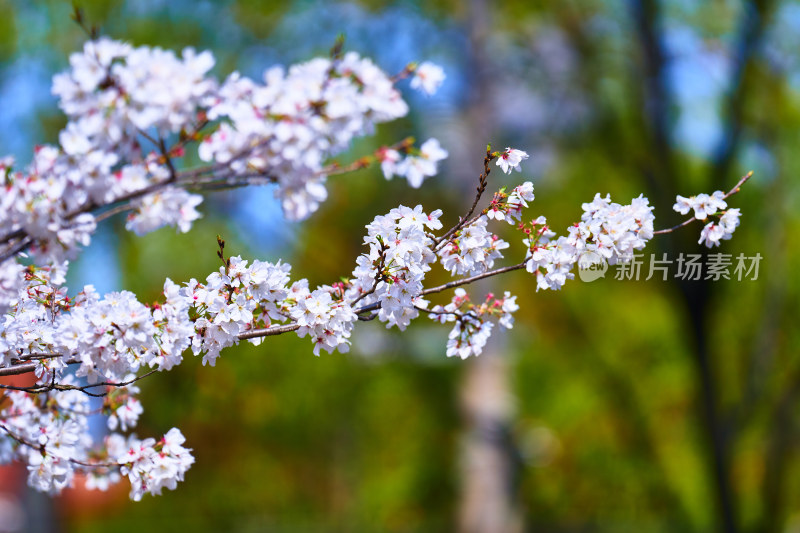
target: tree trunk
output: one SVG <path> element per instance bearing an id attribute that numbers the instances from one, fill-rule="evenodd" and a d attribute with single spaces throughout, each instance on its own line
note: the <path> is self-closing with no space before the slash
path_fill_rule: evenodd
<path id="1" fill-rule="evenodd" d="M 459 530 L 464 533 L 514 533 L 522 530 L 522 519 L 516 501 L 516 480 L 517 462 L 510 436 L 513 417 L 513 400 L 509 385 L 509 364 L 503 353 L 503 341 L 500 328 L 496 327 L 481 356 L 468 360 L 460 392 L 460 403 L 465 425 L 460 451 L 461 497 L 458 520 Z M 485 43 L 491 24 L 491 10 L 486 0 L 470 0 L 465 21 L 468 28 L 471 48 L 470 52 L 471 92 L 461 141 L 457 143 L 464 155 L 453 153 L 454 175 L 470 181 L 463 189 L 472 192 L 480 167 L 480 161 L 494 129 L 490 103 L 491 77 L 491 62 L 487 54 Z M 489 281 L 475 285 L 470 293 L 479 298 L 492 289 Z"/>

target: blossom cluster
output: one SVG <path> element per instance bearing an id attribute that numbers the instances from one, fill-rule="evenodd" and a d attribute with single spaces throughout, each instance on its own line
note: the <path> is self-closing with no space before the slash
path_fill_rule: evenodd
<path id="1" fill-rule="evenodd" d="M 233 257 L 221 268 L 207 277 L 204 285 L 193 278 L 180 293 L 191 302 L 194 319 L 194 331 L 190 341 L 194 355 L 203 354 L 203 364 L 214 366 L 222 349 L 238 343 L 240 334 L 257 327 L 270 325 L 272 320 L 281 320 L 283 308 L 281 302 L 287 297 L 289 290 L 288 285 L 291 266 L 287 264 L 254 261 L 250 265 L 239 257 Z"/>
<path id="2" fill-rule="evenodd" d="M 13 170 L 14 158 L 4 158 L 0 164 L 0 173 L 5 185 L 4 193 L 0 199 L 0 233 L 5 242 L 26 234 L 32 241 L 28 250 L 39 263 L 59 262 L 74 255 L 77 247 L 87 245 L 96 227 L 95 217 L 89 213 L 80 213 L 79 208 L 89 200 L 86 188 L 74 186 L 71 180 L 83 180 L 82 175 L 93 176 L 110 170 L 110 166 L 98 161 L 103 168 L 99 171 L 97 166 L 89 163 L 70 172 L 74 167 L 56 148 L 44 146 L 38 148 L 30 165 L 23 171 Z"/>
<path id="3" fill-rule="evenodd" d="M 20 278 L 13 297 L 9 294 L 0 332 L 0 363 L 4 366 L 9 366 L 26 355 L 46 352 L 56 341 L 56 333 L 53 327 L 54 314 L 59 313 L 68 303 L 66 299 L 66 291 L 59 286 L 65 282 L 66 263 L 36 270 L 35 268 L 20 269 Z"/>
<path id="4" fill-rule="evenodd" d="M 695 219 L 706 220 L 710 217 L 715 219 L 705 225 L 701 232 L 699 244 L 704 244 L 709 248 L 720 245 L 721 240 L 729 240 L 740 222 L 740 209 L 736 208 L 727 209 L 724 192 L 718 190 L 710 195 L 703 193 L 689 197 L 677 196 L 673 209 L 684 216 L 693 210 Z"/>
<path id="5" fill-rule="evenodd" d="M 86 480 L 87 488 L 105 489 L 125 474 L 131 480 L 131 499 L 139 500 L 144 493 L 159 494 L 164 487 L 174 489 L 194 461 L 189 449 L 183 447 L 184 437 L 177 428 L 173 428 L 158 442 L 151 438 L 142 441 L 133 436 L 126 438 L 117 432 L 109 434 L 102 445 L 95 444 L 88 430 L 91 412 L 88 397 L 78 390 L 56 390 L 35 394 L 19 391 L 9 391 L 3 395 L 0 412 L 0 429 L 6 438 L 0 439 L 0 463 L 18 459 L 27 464 L 29 486 L 43 492 L 56 493 L 74 484 L 76 472 L 88 473 Z M 74 378 L 67 376 L 62 382 L 63 386 L 74 386 Z"/>
<path id="6" fill-rule="evenodd" d="M 70 70 L 56 75 L 53 81 L 53 93 L 58 96 L 60 106 L 70 121 L 60 135 L 60 143 L 67 154 L 75 156 L 89 153 L 93 150 L 127 151 L 130 156 L 139 152 L 136 145 L 140 132 L 176 133 L 191 126 L 204 99 L 211 97 L 217 90 L 217 81 L 207 76 L 215 62 L 212 54 L 207 51 L 198 54 L 191 48 L 184 49 L 180 58 L 172 51 L 144 46 L 136 47 L 106 38 L 86 42 L 82 52 L 70 55 Z"/>
<path id="7" fill-rule="evenodd" d="M 135 380 L 135 375 L 131 374 L 125 377 L 124 383 L 131 383 L 131 384 L 111 389 L 104 398 L 103 409 L 103 413 L 108 415 L 107 422 L 108 429 L 112 431 L 119 429 L 126 431 L 136 426 L 139 418 L 143 413 L 143 407 L 136 395 L 141 391 L 138 387 L 132 384 Z"/>
<path id="8" fill-rule="evenodd" d="M 409 110 L 392 78 L 368 59 L 351 52 L 266 71 L 259 82 L 234 72 L 221 83 L 209 75 L 215 63 L 212 54 L 186 49 L 180 54 L 98 38 L 70 57 L 70 69 L 54 78 L 53 91 L 68 119 L 57 146 L 38 147 L 30 164 L 17 171 L 11 158 L 0 159 L 5 194 L 0 199 L 0 312 L 0 370 L 35 372 L 36 384 L 0 394 L 0 462 L 24 461 L 32 488 L 53 493 L 73 484 L 76 471 L 88 472 L 87 486 L 101 489 L 127 476 L 133 500 L 176 487 L 194 461 L 181 432 L 174 427 L 160 440 L 121 434 L 135 427 L 143 411 L 134 382 L 152 372 L 172 370 L 189 350 L 213 367 L 224 349 L 245 340 L 259 345 L 267 336 L 291 332 L 311 340 L 314 354 L 348 351 L 355 322 L 374 318 L 403 331 L 421 312 L 442 323 L 453 323 L 445 355 L 464 359 L 481 354 L 496 324 L 511 329 L 517 302 L 509 292 L 474 303 L 460 285 L 522 267 L 537 277 L 537 289 L 561 289 L 584 253 L 597 254 L 610 264 L 625 263 L 654 236 L 652 207 L 643 195 L 622 206 L 599 194 L 583 206 L 582 218 L 561 237 L 551 231 L 544 216 L 526 222 L 522 212 L 535 199 L 531 181 L 495 193 L 488 207 L 472 216 L 484 190 L 492 159 L 507 174 L 520 169 L 529 154 L 514 148 L 487 153 L 477 197 L 470 212 L 440 237 L 442 211 L 400 206 L 370 222 L 351 279 L 311 288 L 305 279 L 291 281 L 291 265 L 225 256 L 223 240 L 219 241 L 222 266 L 204 279 L 178 284 L 166 278 L 161 303 L 144 305 L 128 290 L 99 295 L 91 284 L 71 298 L 64 286 L 67 260 L 90 241 L 98 221 L 120 210 L 129 212 L 126 228 L 140 235 L 169 224 L 187 232 L 198 217 L 201 196 L 186 189 L 273 183 L 286 217 L 295 221 L 311 215 L 326 197 L 325 179 L 343 167 L 328 161 L 379 124 L 405 116 Z M 449 154 L 436 139 L 428 139 L 417 149 L 409 142 L 383 148 L 357 162 L 378 161 L 387 180 L 399 175 L 418 188 Z M 675 210 L 702 220 L 712 218 L 700 237 L 709 247 L 729 238 L 739 223 L 739 209 L 727 209 L 726 196 L 720 193 L 677 199 Z M 525 235 L 526 256 L 516 265 L 493 270 L 510 243 L 489 230 L 490 223 L 502 221 Z M 432 63 L 412 64 L 402 74 L 413 75 L 410 86 L 431 95 L 444 81 L 444 72 Z M 98 444 L 89 434 L 89 390 L 105 396 L 101 410 L 110 433 Z M 463 278 L 437 287 L 425 287 L 426 277 L 438 260 L 445 271 Z M 458 286 L 449 304 L 432 306 L 424 297 Z M 207 166 L 186 169 L 179 162 L 190 147 Z M 34 264 L 23 265 L 16 258 L 26 251 Z"/>
<path id="9" fill-rule="evenodd" d="M 29 465 L 31 487 L 54 493 L 72 484 L 75 465 L 87 466 L 87 457 L 93 456 L 86 418 L 90 411 L 75 377 L 109 388 L 103 407 L 109 429 L 126 431 L 135 425 L 143 410 L 137 397 L 138 389 L 130 384 L 143 367 L 168 370 L 182 361 L 182 353 L 189 347 L 213 365 L 221 349 L 239 341 L 239 335 L 260 327 L 269 327 L 273 321 L 293 320 L 299 336 L 312 335 L 316 355 L 320 348 L 347 350 L 355 315 L 340 288 L 322 287 L 310 293 L 306 279 L 289 285 L 289 265 L 247 261 L 235 256 L 202 284 L 193 279 L 182 287 L 167 279 L 164 286 L 164 302 L 150 307 L 141 304 L 130 291 L 112 292 L 100 298 L 90 285 L 74 298 L 67 298 L 63 275 L 66 265 L 26 269 L 25 281 L 0 330 L 0 351 L 3 367 L 34 360 L 39 387 L 50 391 L 45 395 L 31 395 L 21 392 L 3 396 L 13 403 L 9 411 L 0 414 L 0 426 L 9 438 L 0 439 L 0 462 L 21 458 Z M 181 445 L 183 438 L 175 429 L 159 444 L 152 439 L 138 440 L 117 435 L 107 439 L 107 460 L 89 478 L 93 487 L 105 487 L 118 476 L 109 464 L 131 479 L 131 498 L 138 499 L 146 492 L 158 494 L 163 487 L 174 488 L 194 459 Z M 70 364 L 78 365 L 74 376 L 64 372 Z M 47 388 L 52 382 L 59 385 L 54 391 Z M 85 404 L 72 406 L 78 399 Z M 72 414 L 63 417 L 62 409 Z"/>
<path id="10" fill-rule="evenodd" d="M 167 278 L 164 289 L 167 301 L 153 310 L 138 302 L 134 294 L 128 291 L 110 293 L 101 298 L 90 284 L 72 299 L 67 297 L 63 274 L 67 266 L 63 264 L 56 267 L 30 268 L 26 271 L 25 280 L 0 329 L 0 360 L 6 365 L 35 358 L 37 376 L 44 380 L 60 376 L 69 363 L 79 364 L 75 375 L 88 378 L 91 383 L 106 381 L 117 382 L 147 366 L 167 370 L 181 361 L 181 353 L 188 347 L 194 329 L 189 319 L 189 302 L 179 294 L 174 283 Z M 37 357 L 38 354 L 55 354 L 50 357 Z"/>
<path id="11" fill-rule="evenodd" d="M 349 348 L 349 338 L 356 316 L 339 287 L 326 285 L 310 291 L 305 278 L 290 284 L 290 265 L 285 263 L 272 263 L 255 260 L 251 264 L 237 256 L 230 259 L 224 267 L 207 277 L 205 285 L 192 278 L 184 290 L 186 297 L 191 301 L 195 332 L 191 338 L 192 349 L 195 355 L 203 354 L 203 363 L 214 366 L 222 349 L 237 343 L 243 335 L 291 320 L 299 337 L 311 335 L 315 355 L 319 355 L 319 350 L 347 352 Z M 263 339 L 256 336 L 249 340 L 258 345 Z"/>
<path id="12" fill-rule="evenodd" d="M 92 442 L 88 432 L 88 422 L 89 404 L 87 395 L 73 390 L 34 395 L 19 391 L 9 391 L 4 394 L 0 412 L 0 427 L 6 438 L 0 439 L 0 462 L 4 463 L 17 458 L 28 464 L 28 482 L 31 487 L 44 492 L 55 493 L 72 484 L 77 461 L 86 462 Z M 65 378 L 65 384 L 72 384 L 72 378 Z"/>
<path id="13" fill-rule="evenodd" d="M 437 139 L 431 138 L 421 145 L 418 153 L 403 157 L 397 149 L 386 148 L 379 151 L 378 156 L 384 176 L 388 180 L 395 176 L 405 177 L 411 186 L 416 188 L 420 187 L 425 178 L 437 175 L 437 164 L 442 160 L 448 157 L 448 152 L 442 148 Z"/>
<path id="14" fill-rule="evenodd" d="M 519 309 L 516 303 L 516 297 L 505 291 L 503 298 L 495 298 L 493 294 L 488 294 L 483 302 L 477 305 L 470 302 L 469 296 L 463 288 L 457 288 L 454 292 L 451 302 L 444 306 L 439 305 L 435 306 L 429 311 L 431 319 L 442 323 L 455 322 L 454 326 L 449 335 L 446 354 L 449 357 L 457 356 L 464 360 L 470 356 L 477 356 L 481 354 L 491 334 L 494 324 L 488 319 L 495 318 L 500 325 L 507 329 L 512 329 L 514 320 L 512 313 Z"/>
<path id="15" fill-rule="evenodd" d="M 534 189 L 532 182 L 528 181 L 512 189 L 512 193 L 506 194 L 505 188 L 495 193 L 490 205 L 486 211 L 486 216 L 491 219 L 498 220 L 503 220 L 512 225 L 521 220 L 522 210 L 530 206 L 526 203 L 534 200 L 535 196 L 533 191 Z"/>
<path id="16" fill-rule="evenodd" d="M 454 236 L 438 253 L 444 268 L 450 271 L 452 275 L 472 275 L 485 272 L 493 268 L 495 260 L 504 257 L 500 251 L 509 247 L 509 243 L 486 230 L 488 220 L 487 216 L 482 215 L 474 222 L 455 232 Z"/>
<path id="17" fill-rule="evenodd" d="M 185 473 L 194 462 L 191 450 L 184 447 L 185 438 L 177 428 L 171 428 L 159 442 L 152 438 L 140 440 L 134 436 L 124 439 L 120 434 L 112 434 L 106 441 L 109 456 L 114 458 L 114 462 L 120 465 L 120 474 L 128 476 L 131 485 L 130 498 L 138 502 L 145 493 L 160 495 L 163 488 L 174 490 L 179 481 L 183 481 Z"/>
<path id="18" fill-rule="evenodd" d="M 6 314 L 16 300 L 19 290 L 23 287 L 25 280 L 24 272 L 25 268 L 22 264 L 15 260 L 10 260 L 0 263 L 0 313 Z"/>
<path id="19" fill-rule="evenodd" d="M 342 289 L 337 287 L 324 286 L 312 291 L 308 291 L 307 282 L 303 280 L 294 287 L 293 296 L 295 304 L 290 311 L 290 317 L 301 327 L 297 330 L 299 336 L 311 335 L 314 345 L 313 353 L 318 356 L 321 348 L 331 353 L 335 348 L 344 353 L 349 351 L 349 338 L 357 316 L 349 303 L 344 299 Z"/>
<path id="20" fill-rule="evenodd" d="M 159 184 L 168 190 L 157 194 L 170 199 L 168 216 L 154 219 L 152 205 L 160 200 L 142 193 L 143 198 L 134 202 L 132 220 L 144 215 L 149 221 L 130 224 L 138 232 L 176 223 L 185 231 L 197 215 L 193 208 L 199 203 L 199 196 L 176 190 L 170 184 L 176 178 L 163 153 L 157 159 L 143 149 L 142 141 L 146 138 L 163 140 L 149 149 L 164 151 L 163 138 L 192 128 L 202 102 L 216 90 L 218 83 L 206 75 L 215 63 L 209 51 L 198 54 L 187 48 L 179 59 L 172 51 L 134 46 L 104 38 L 86 43 L 83 51 L 70 56 L 70 69 L 53 77 L 53 91 L 69 121 L 59 135 L 59 146 L 38 146 L 31 163 L 23 171 L 11 171 L 12 161 L 8 160 L 3 164 L 7 189 L 0 221 L 7 237 L 21 231 L 34 241 L 30 248 L 38 262 L 58 261 L 74 256 L 77 246 L 86 245 L 95 229 L 95 218 L 89 211 Z"/>
<path id="21" fill-rule="evenodd" d="M 259 83 L 236 73 L 228 77 L 209 103 L 207 118 L 221 121 L 220 127 L 200 144 L 199 155 L 202 160 L 227 165 L 237 175 L 257 174 L 270 177 L 279 184 L 277 191 L 287 218 L 294 220 L 306 218 L 326 197 L 324 163 L 327 158 L 345 149 L 355 136 L 371 133 L 375 124 L 406 116 L 408 107 L 390 78 L 368 59 L 351 52 L 338 59 L 318 58 L 285 70 L 277 66 L 264 73 L 264 83 Z M 411 164 L 418 159 L 408 158 L 405 167 L 400 165 L 396 174 L 407 175 L 412 186 L 419 187 L 423 176 L 435 174 L 435 162 L 443 157 L 429 148 L 423 148 L 424 165 Z"/>
<path id="22" fill-rule="evenodd" d="M 613 203 L 608 195 L 602 198 L 598 192 L 592 202 L 582 204 L 583 214 L 580 221 L 569 228 L 567 236 L 558 236 L 550 230 L 544 217 L 534 220 L 525 230 L 528 236 L 524 241 L 528 249 L 526 269 L 537 276 L 537 289 L 560 289 L 568 279 L 574 279 L 573 268 L 583 253 L 596 253 L 610 264 L 625 263 L 632 259 L 634 251 L 644 248 L 648 240 L 652 238 L 654 217 L 648 200 L 642 196 L 634 199 L 627 205 Z"/>
<path id="23" fill-rule="evenodd" d="M 81 52 L 70 55 L 70 68 L 54 77 L 52 90 L 69 121 L 59 135 L 59 146 L 38 146 L 29 165 L 15 170 L 13 158 L 0 159 L 0 176 L 7 187 L 0 203 L 0 243 L 17 242 L 29 250 L 37 264 L 58 263 L 74 257 L 79 247 L 88 245 L 96 227 L 96 211 L 117 202 L 128 202 L 128 229 L 140 235 L 170 224 L 185 233 L 200 215 L 196 209 L 203 197 L 186 191 L 187 187 L 274 183 L 288 219 L 298 220 L 309 216 L 325 198 L 326 160 L 347 148 L 355 137 L 371 134 L 377 124 L 405 116 L 409 110 L 392 78 L 370 61 L 353 52 L 329 58 L 319 58 L 287 68 L 275 67 L 265 71 L 261 83 L 233 72 L 222 84 L 210 74 L 215 62 L 213 54 L 186 48 L 180 53 L 101 38 L 87 42 Z M 417 188 L 425 177 L 435 175 L 437 163 L 448 155 L 433 138 L 418 151 L 399 161 L 392 173 L 406 177 Z M 439 67 L 426 62 L 418 67 L 411 85 L 430 93 L 439 86 L 444 76 Z M 198 157 L 209 165 L 184 170 L 179 163 L 191 145 L 196 145 Z"/>
<path id="24" fill-rule="evenodd" d="M 387 323 L 387 327 L 396 326 L 403 331 L 419 313 L 416 307 L 425 305 L 421 296 L 425 274 L 431 270 L 430 265 L 437 260 L 433 250 L 433 239 L 429 231 L 441 228 L 441 210 L 436 210 L 427 215 L 420 204 L 413 209 L 403 206 L 393 209 L 386 215 L 376 217 L 367 227 L 368 232 L 364 240 L 370 251 L 359 256 L 346 297 L 353 301 L 359 300 L 364 306 L 373 305 L 378 308 L 378 319 Z"/>
<path id="25" fill-rule="evenodd" d="M 195 208 L 203 201 L 202 196 L 190 193 L 180 187 L 165 187 L 134 201 L 132 206 L 133 210 L 126 222 L 126 229 L 140 236 L 153 231 L 167 225 L 177 227 L 180 232 L 185 233 L 190 230 L 193 222 L 202 216 Z M 126 167 L 125 171 L 142 172 L 141 167 Z"/>

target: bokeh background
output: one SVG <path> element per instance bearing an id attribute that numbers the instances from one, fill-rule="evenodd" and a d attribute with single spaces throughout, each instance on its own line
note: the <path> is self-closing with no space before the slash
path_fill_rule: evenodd
<path id="1" fill-rule="evenodd" d="M 216 234 L 225 237 L 230 253 L 265 260 L 287 259 L 313 285 L 348 275 L 359 252 L 364 224 L 400 203 L 445 209 L 449 223 L 469 205 L 487 142 L 529 151 L 522 175 L 491 174 L 490 189 L 533 179 L 537 197 L 530 214 L 543 214 L 561 232 L 581 215 L 580 204 L 602 191 L 623 204 L 643 191 L 656 206 L 657 228 L 681 221 L 671 208 L 675 196 L 730 188 L 748 169 L 756 175 L 731 203 L 743 211 L 741 228 L 715 252 L 763 256 L 758 280 L 681 283 L 675 280 L 571 282 L 560 292 L 535 291 L 535 279 L 521 271 L 475 288 L 476 298 L 488 291 L 512 290 L 521 306 L 514 331 L 496 336 L 486 354 L 467 363 L 444 357 L 447 329 L 422 318 L 401 336 L 373 322 L 358 326 L 351 353 L 313 357 L 309 342 L 290 335 L 228 350 L 212 369 L 190 356 L 180 368 L 142 382 L 145 412 L 136 433 L 157 436 L 177 424 L 198 459 L 179 490 L 133 504 L 123 488 L 106 494 L 75 491 L 53 501 L 29 492 L 19 493 L 28 521 L 0 524 L 8 530 L 81 532 L 430 531 L 631 531 L 800 531 L 800 368 L 799 289 L 800 5 L 792 1 L 543 0 L 539 1 L 441 0 L 407 2 L 79 0 L 87 19 L 113 38 L 176 49 L 191 46 L 214 51 L 220 79 L 235 69 L 254 77 L 275 63 L 286 65 L 326 53 L 339 33 L 346 35 L 346 48 L 370 56 L 388 72 L 399 72 L 408 61 L 429 59 L 442 65 L 449 76 L 437 96 L 406 93 L 413 111 L 406 119 L 380 127 L 375 136 L 356 144 L 342 162 L 409 135 L 438 137 L 451 155 L 440 176 L 414 191 L 402 180 L 386 182 L 375 168 L 330 179 L 330 200 L 306 223 L 286 224 L 269 189 L 221 193 L 207 198 L 202 221 L 186 236 L 167 228 L 139 239 L 124 231 L 122 219 L 110 221 L 71 269 L 71 286 L 93 283 L 101 292 L 130 288 L 144 301 L 154 301 L 165 276 L 184 281 L 216 270 Z M 50 81 L 86 37 L 69 19 L 70 2 L 0 0 L 0 150 L 26 162 L 35 143 L 54 142 L 65 121 L 50 93 Z M 698 253 L 699 224 L 653 242 L 648 253 Z"/>

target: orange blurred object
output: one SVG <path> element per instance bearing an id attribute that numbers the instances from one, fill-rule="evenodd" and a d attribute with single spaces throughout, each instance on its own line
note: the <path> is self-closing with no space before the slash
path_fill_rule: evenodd
<path id="1" fill-rule="evenodd" d="M 23 531 L 27 522 L 23 505 L 26 487 L 26 467 L 18 462 L 4 465 L 0 465 L 0 533 Z M 33 385 L 35 381 L 33 374 L 9 376 L 0 380 L 1 384 L 20 387 Z"/>
<path id="2" fill-rule="evenodd" d="M 111 512 L 123 505 L 127 500 L 127 490 L 124 482 L 113 485 L 106 491 L 85 489 L 86 475 L 76 474 L 72 488 L 66 490 L 54 500 L 55 508 L 59 517 L 71 522 L 84 520 L 91 516 L 102 515 L 106 509 Z M 19 463 L 0 465 L 0 533 L 24 531 L 27 522 L 23 503 L 26 497 L 26 467 Z M 31 386 L 36 382 L 33 373 L 15 376 L 10 376 L 0 379 L 0 384 L 9 385 L 18 387 Z"/>

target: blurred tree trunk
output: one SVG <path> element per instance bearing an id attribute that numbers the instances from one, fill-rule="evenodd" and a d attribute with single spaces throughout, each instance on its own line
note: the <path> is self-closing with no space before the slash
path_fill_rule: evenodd
<path id="1" fill-rule="evenodd" d="M 682 281 L 679 285 L 689 319 L 688 325 L 694 345 L 693 357 L 697 372 L 698 406 L 702 428 L 707 438 L 709 459 L 708 464 L 717 502 L 717 526 L 720 531 L 735 533 L 741 529 L 738 522 L 735 486 L 731 477 L 732 455 L 736 437 L 722 412 L 719 399 L 722 384 L 715 374 L 713 348 L 709 342 L 708 318 L 713 311 L 710 306 L 713 288 L 707 278 L 697 281 Z M 643 110 L 648 126 L 651 160 L 644 172 L 651 185 L 657 211 L 668 212 L 665 208 L 674 198 L 674 186 L 677 175 L 671 133 L 672 88 L 667 78 L 666 69 L 667 58 L 663 43 L 661 3 L 657 0 L 631 0 L 630 5 L 639 36 L 643 61 Z M 754 0 L 743 4 L 738 37 L 733 56 L 733 67 L 722 112 L 723 130 L 712 159 L 708 190 L 727 189 L 726 185 L 737 178 L 732 168 L 740 144 L 743 127 L 743 110 L 751 84 L 746 74 L 764 36 L 766 21 L 774 6 L 772 0 Z M 709 251 L 695 244 L 695 252 L 705 255 Z M 672 238 L 667 238 L 666 244 L 673 252 Z M 779 438 L 776 451 L 783 453 Z"/>
<path id="2" fill-rule="evenodd" d="M 648 133 L 650 159 L 645 165 L 644 174 L 651 187 L 654 204 L 659 212 L 669 212 L 668 206 L 675 196 L 676 166 L 671 137 L 673 101 L 672 88 L 666 74 L 667 56 L 664 46 L 662 11 L 659 0 L 632 0 L 630 4 L 640 43 L 642 62 L 642 109 Z M 697 371 L 697 401 L 702 430 L 706 436 L 708 448 L 708 466 L 717 503 L 717 526 L 720 531 L 731 533 L 738 531 L 735 513 L 734 493 L 730 477 L 730 439 L 724 430 L 718 404 L 718 381 L 714 374 L 712 355 L 708 341 L 707 320 L 709 311 L 710 283 L 705 279 L 697 281 L 681 281 L 679 286 L 689 318 L 688 328 L 692 338 L 694 351 L 692 355 Z M 664 245 L 674 257 L 674 241 L 669 235 Z M 707 251 L 695 244 L 695 252 L 705 255 Z"/>
<path id="3" fill-rule="evenodd" d="M 460 515 L 460 530 L 465 533 L 494 533 L 517 532 L 522 530 L 522 519 L 516 497 L 516 473 L 517 467 L 510 429 L 513 412 L 513 403 L 508 380 L 508 361 L 500 352 L 500 343 L 496 339 L 480 357 L 472 359 L 467 369 L 462 387 L 461 404 L 466 419 L 467 429 L 463 439 L 463 450 L 461 460 L 463 487 Z"/>
<path id="4" fill-rule="evenodd" d="M 497 326 L 482 355 L 469 360 L 466 366 L 460 393 L 460 403 L 465 425 L 461 446 L 460 468 L 461 492 L 458 521 L 462 533 L 512 533 L 522 530 L 521 514 L 518 508 L 515 485 L 517 462 L 510 436 L 513 416 L 513 399 L 510 391 L 508 362 L 502 351 L 503 339 Z M 480 170 L 480 160 L 494 131 L 491 103 L 491 60 L 487 55 L 486 41 L 491 24 L 491 10 L 488 0 L 470 0 L 465 13 L 470 43 L 469 66 L 467 70 L 471 72 L 469 102 L 464 114 L 466 124 L 460 130 L 464 136 L 458 144 L 465 153 L 452 157 L 454 174 L 471 196 Z M 475 285 L 471 293 L 474 298 L 480 298 L 491 289 L 488 282 Z M 490 184 L 487 193 L 493 190 Z"/>

